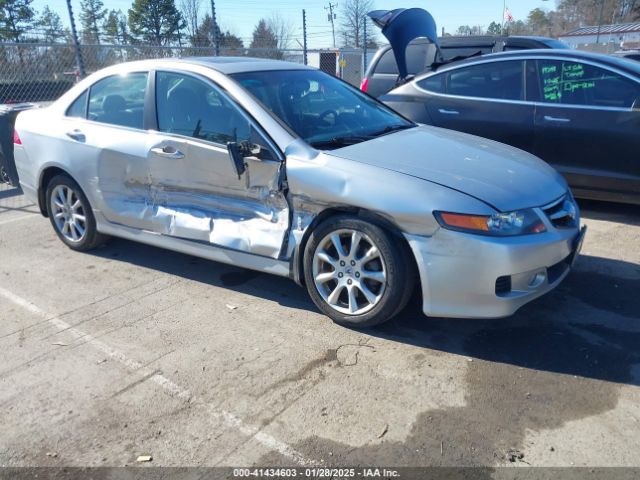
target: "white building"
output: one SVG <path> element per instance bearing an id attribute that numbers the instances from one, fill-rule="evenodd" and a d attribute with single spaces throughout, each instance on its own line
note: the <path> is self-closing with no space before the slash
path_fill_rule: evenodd
<path id="1" fill-rule="evenodd" d="M 572 48 L 579 48 L 591 45 L 609 45 L 613 44 L 616 48 L 635 49 L 640 47 L 640 23 L 627 23 L 621 24 L 581 27 L 558 37 Z"/>

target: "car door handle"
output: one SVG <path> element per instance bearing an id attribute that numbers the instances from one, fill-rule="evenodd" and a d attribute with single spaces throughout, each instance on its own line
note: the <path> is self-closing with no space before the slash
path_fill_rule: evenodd
<path id="1" fill-rule="evenodd" d="M 155 147 L 151 149 L 151 152 L 156 155 L 171 159 L 183 159 L 186 155 L 173 147 L 167 146 L 163 147 Z"/>
<path id="2" fill-rule="evenodd" d="M 572 121 L 568 118 L 555 117 L 546 115 L 544 116 L 544 120 L 550 122 L 565 123 L 569 123 Z"/>
<path id="3" fill-rule="evenodd" d="M 86 140 L 86 136 L 79 130 L 77 129 L 70 132 L 67 132 L 66 135 L 70 138 L 76 141 L 81 142 L 85 142 Z"/>
<path id="4" fill-rule="evenodd" d="M 460 112 L 455 110 L 451 110 L 443 109 L 442 108 L 438 110 L 439 112 L 439 113 L 447 115 L 459 115 L 460 113 Z"/>

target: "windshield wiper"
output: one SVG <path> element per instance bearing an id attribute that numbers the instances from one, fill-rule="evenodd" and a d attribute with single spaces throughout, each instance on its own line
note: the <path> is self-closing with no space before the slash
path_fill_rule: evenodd
<path id="1" fill-rule="evenodd" d="M 330 139 L 311 142 L 310 145 L 315 148 L 337 148 L 352 145 L 373 139 L 377 137 L 385 135 L 402 130 L 415 127 L 417 125 L 411 124 L 398 124 L 396 125 L 389 125 L 378 131 L 364 134 L 354 135 L 350 135 L 339 137 L 334 137 Z"/>
<path id="2" fill-rule="evenodd" d="M 371 138 L 373 138 L 389 134 L 394 132 L 403 130 L 415 127 L 415 124 L 399 124 L 395 125 L 390 125 L 378 131 L 367 134 Z"/>
<path id="3" fill-rule="evenodd" d="M 365 141 L 369 140 L 374 137 L 367 135 L 356 135 L 351 136 L 335 137 L 325 140 L 320 140 L 311 142 L 310 145 L 315 148 L 337 148 L 356 144 Z"/>

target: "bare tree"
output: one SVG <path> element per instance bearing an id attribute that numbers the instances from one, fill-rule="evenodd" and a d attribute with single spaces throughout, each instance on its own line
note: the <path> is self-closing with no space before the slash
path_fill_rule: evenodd
<path id="1" fill-rule="evenodd" d="M 341 31 L 345 42 L 345 46 L 351 46 L 356 48 L 360 48 L 363 40 L 363 26 L 366 18 L 366 14 L 373 9 L 373 0 L 344 0 L 340 9 L 339 18 Z"/>
<path id="2" fill-rule="evenodd" d="M 188 33 L 189 37 L 194 37 L 197 33 L 199 25 L 199 16 L 202 4 L 202 0 L 180 0 L 180 9 L 184 18 L 186 22 L 186 26 Z"/>
<path id="3" fill-rule="evenodd" d="M 275 12 L 266 20 L 266 26 L 272 33 L 276 40 L 276 50 L 281 51 L 290 48 L 294 35 L 295 29 L 292 23 L 284 18 L 277 12 Z"/>

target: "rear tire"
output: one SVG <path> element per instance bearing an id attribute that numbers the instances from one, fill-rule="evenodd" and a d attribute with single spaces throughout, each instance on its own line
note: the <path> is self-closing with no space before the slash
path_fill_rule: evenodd
<path id="1" fill-rule="evenodd" d="M 350 328 L 366 328 L 385 322 L 399 313 L 406 305 L 414 290 L 415 280 L 415 269 L 413 259 L 403 241 L 380 227 L 354 216 L 342 215 L 327 219 L 312 232 L 306 246 L 304 256 L 304 273 L 306 287 L 316 306 L 336 323 Z"/>
<path id="2" fill-rule="evenodd" d="M 77 251 L 87 251 L 95 248 L 104 243 L 109 238 L 97 231 L 95 218 L 90 204 L 82 190 L 76 182 L 68 176 L 63 174 L 53 177 L 47 185 L 46 194 L 46 202 L 49 219 L 59 239 L 70 248 Z"/>

